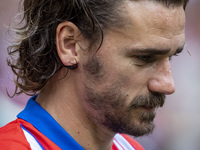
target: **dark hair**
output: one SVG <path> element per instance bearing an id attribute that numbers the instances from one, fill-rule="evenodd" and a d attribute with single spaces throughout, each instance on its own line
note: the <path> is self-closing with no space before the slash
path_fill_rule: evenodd
<path id="1" fill-rule="evenodd" d="M 10 56 L 7 61 L 12 70 L 16 76 L 15 82 L 16 86 L 14 94 L 19 94 L 23 92 L 27 94 L 34 94 L 42 89 L 46 84 L 52 75 L 54 75 L 58 68 L 58 64 L 61 63 L 59 58 L 57 54 L 55 42 L 56 30 L 58 24 L 64 21 L 70 21 L 74 23 L 79 29 L 82 35 L 92 43 L 97 43 L 99 40 L 100 47 L 103 40 L 103 31 L 105 31 L 113 26 L 119 26 L 122 18 L 118 12 L 123 12 L 120 10 L 120 6 L 123 0 L 26 0 L 22 1 L 23 7 L 23 16 L 19 24 L 22 27 L 14 28 L 14 30 L 17 36 L 17 42 L 8 48 L 8 52 Z M 167 6 L 173 5 L 175 6 L 179 5 L 180 7 L 182 4 L 185 10 L 188 0 L 154 0 L 160 3 L 164 4 Z"/>

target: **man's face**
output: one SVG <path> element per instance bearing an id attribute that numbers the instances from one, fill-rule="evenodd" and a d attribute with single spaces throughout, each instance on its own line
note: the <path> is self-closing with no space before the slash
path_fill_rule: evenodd
<path id="1" fill-rule="evenodd" d="M 184 11 L 182 7 L 169 8 L 153 2 L 143 1 L 141 2 L 127 2 L 122 6 L 124 10 L 127 10 L 126 15 L 124 18 L 127 23 L 120 29 L 113 29 L 105 33 L 103 44 L 99 50 L 95 53 L 88 52 L 88 56 L 87 60 L 82 67 L 83 71 L 84 90 L 83 93 L 84 97 L 82 101 L 84 108 L 87 112 L 90 119 L 98 126 L 104 127 L 116 133 L 119 132 L 129 134 L 135 136 L 140 136 L 151 133 L 154 127 L 153 120 L 155 116 L 155 109 L 164 105 L 165 94 L 171 94 L 175 91 L 173 79 L 172 80 L 169 58 L 182 50 L 184 44 L 185 36 L 184 30 L 185 20 Z"/>

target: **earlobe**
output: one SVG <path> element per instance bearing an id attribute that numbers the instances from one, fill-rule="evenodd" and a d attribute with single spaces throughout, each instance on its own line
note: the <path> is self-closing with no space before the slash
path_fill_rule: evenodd
<path id="1" fill-rule="evenodd" d="M 77 67 L 78 62 L 77 57 L 77 49 L 76 51 L 77 38 L 79 34 L 79 30 L 76 25 L 71 22 L 66 21 L 59 24 L 56 31 L 56 42 L 57 52 L 60 59 L 63 65 L 68 67 L 70 69 L 74 69 L 76 65 Z"/>

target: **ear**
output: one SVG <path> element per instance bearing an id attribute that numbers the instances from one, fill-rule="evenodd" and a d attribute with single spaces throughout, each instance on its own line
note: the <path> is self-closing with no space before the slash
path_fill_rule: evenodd
<path id="1" fill-rule="evenodd" d="M 57 28 L 56 33 L 56 42 L 57 52 L 60 59 L 64 66 L 69 66 L 69 67 L 74 65 L 78 63 L 77 53 L 76 46 L 77 42 L 77 38 L 79 35 L 79 30 L 77 26 L 71 22 L 67 21 L 60 23 Z"/>

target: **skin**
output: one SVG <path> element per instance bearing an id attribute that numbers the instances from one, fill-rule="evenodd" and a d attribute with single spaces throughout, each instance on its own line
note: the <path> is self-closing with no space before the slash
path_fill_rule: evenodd
<path id="1" fill-rule="evenodd" d="M 43 108 L 47 110 L 62 127 L 84 148 L 88 150 L 98 150 L 102 149 L 107 150 L 111 149 L 113 138 L 117 131 L 130 134 L 134 136 L 140 136 L 152 132 L 154 126 L 153 122 L 156 108 L 162 106 L 164 102 L 164 96 L 175 92 L 174 82 L 171 73 L 171 68 L 169 59 L 183 48 L 185 39 L 184 27 L 185 25 L 185 14 L 182 7 L 168 8 L 160 4 L 154 2 L 142 1 L 137 2 L 127 1 L 123 4 L 122 8 L 127 11 L 125 18 L 128 22 L 121 28 L 113 28 L 105 33 L 104 41 L 101 47 L 98 51 L 87 51 L 88 41 L 84 37 L 80 36 L 78 28 L 72 23 L 67 21 L 60 24 L 57 29 L 56 42 L 58 54 L 63 64 L 68 66 L 78 62 L 78 68 L 74 70 L 69 71 L 65 77 L 67 69 L 63 68 L 61 71 L 54 75 L 45 88 L 41 91 L 36 100 Z M 113 123 L 120 122 L 118 126 L 114 129 Z M 126 129 L 120 128 L 124 125 Z"/>

